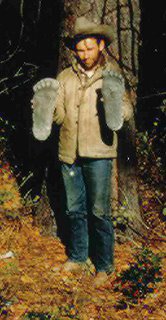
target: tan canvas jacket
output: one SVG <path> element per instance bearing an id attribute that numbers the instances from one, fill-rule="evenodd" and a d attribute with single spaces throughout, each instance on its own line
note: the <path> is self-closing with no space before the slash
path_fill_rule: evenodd
<path id="1" fill-rule="evenodd" d="M 77 65 L 75 63 L 74 65 L 66 69 L 59 74 L 58 78 L 60 85 L 56 101 L 56 106 L 54 116 L 54 121 L 59 125 L 61 125 L 60 131 L 59 150 L 59 159 L 65 163 L 72 164 L 78 156 L 92 158 L 117 158 L 117 136 L 116 132 L 112 132 L 106 125 L 104 117 L 104 111 L 102 97 L 100 92 L 102 85 L 102 66 L 98 67 L 90 78 L 80 71 Z M 125 93 L 124 100 L 124 116 L 125 120 L 129 119 L 132 113 L 132 107 Z M 109 69 L 115 70 L 114 65 L 109 63 Z"/>

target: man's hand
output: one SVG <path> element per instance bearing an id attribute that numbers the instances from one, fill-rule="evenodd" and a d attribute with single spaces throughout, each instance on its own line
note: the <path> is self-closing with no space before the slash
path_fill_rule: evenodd
<path id="1" fill-rule="evenodd" d="M 107 70 L 103 71 L 103 83 L 101 91 L 102 91 L 103 99 L 104 103 L 105 117 L 107 125 L 111 130 L 115 131 L 120 130 L 123 125 L 124 118 L 123 115 L 123 97 L 125 90 L 124 81 L 123 77 L 119 74 L 113 71 L 110 71 Z"/>
<path id="2" fill-rule="evenodd" d="M 33 117 L 33 122 L 32 131 L 35 138 L 39 140 L 46 140 L 50 134 L 51 133 L 53 114 L 55 108 L 55 104 L 59 82 L 55 79 L 49 78 L 45 78 L 36 83 L 33 88 L 34 94 L 32 100 L 31 100 L 33 112 L 32 119 Z"/>

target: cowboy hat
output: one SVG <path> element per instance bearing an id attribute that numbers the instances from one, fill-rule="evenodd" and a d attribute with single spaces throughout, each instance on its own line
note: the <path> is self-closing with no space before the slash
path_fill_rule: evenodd
<path id="1" fill-rule="evenodd" d="M 66 46 L 73 50 L 74 49 L 74 45 L 81 39 L 87 38 L 87 36 L 95 37 L 106 40 L 105 41 L 106 45 L 110 44 L 110 42 L 112 42 L 114 37 L 114 33 L 112 27 L 108 25 L 102 24 L 97 24 L 88 20 L 88 19 L 83 16 L 78 18 L 77 18 L 75 22 L 71 36 L 68 36 L 65 38 L 65 42 Z"/>

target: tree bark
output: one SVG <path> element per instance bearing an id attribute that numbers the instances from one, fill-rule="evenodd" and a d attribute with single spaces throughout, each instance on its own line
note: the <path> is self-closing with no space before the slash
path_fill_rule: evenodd
<path id="1" fill-rule="evenodd" d="M 108 49 L 108 54 L 119 63 L 122 69 L 130 95 L 135 114 L 136 104 L 136 94 L 138 79 L 138 55 L 140 32 L 140 15 L 139 0 L 106 0 L 102 1 L 98 0 L 78 0 L 76 3 L 71 0 L 64 0 L 64 7 L 65 17 L 62 26 L 62 39 L 60 47 L 60 51 L 59 70 L 63 69 L 71 63 L 72 59 L 72 53 L 64 46 L 63 39 L 64 36 L 70 35 L 74 22 L 76 18 L 83 15 L 94 22 L 107 24 L 113 26 L 114 30 L 115 40 Z M 137 187 L 136 166 L 135 135 L 135 122 L 134 117 L 119 133 L 119 154 L 118 161 L 114 160 L 114 167 L 112 180 L 113 184 L 112 193 L 112 199 L 113 213 L 115 217 L 120 215 L 126 213 L 126 222 L 128 222 L 124 229 L 126 234 L 134 237 L 142 232 L 143 232 L 143 223 L 140 212 Z"/>
<path id="2" fill-rule="evenodd" d="M 11 91 L 16 87 L 14 82 L 10 91 L 8 83 L 6 85 L 6 79 L 9 75 L 9 70 L 12 75 L 18 82 L 18 87 L 21 91 L 22 97 L 25 90 L 22 89 L 23 81 L 19 83 L 20 79 L 17 75 L 24 74 L 24 66 L 23 62 L 32 54 L 30 62 L 34 54 L 38 47 L 43 55 L 42 66 L 47 63 L 47 58 L 45 61 L 45 48 L 49 47 L 48 62 L 57 53 L 59 46 L 59 20 L 62 19 L 61 28 L 61 38 L 59 54 L 59 71 L 69 65 L 72 59 L 72 53 L 64 46 L 63 37 L 71 33 L 75 18 L 83 15 L 97 23 L 101 23 L 110 24 L 114 29 L 115 40 L 108 49 L 108 54 L 114 59 L 118 61 L 123 71 L 130 94 L 131 100 L 135 111 L 136 105 L 136 94 L 138 78 L 138 54 L 140 31 L 140 15 L 139 0 L 79 0 L 75 1 L 71 0 L 63 0 L 51 1 L 51 8 L 41 0 L 35 1 L 32 7 L 26 0 L 18 1 L 7 0 L 9 1 L 2 1 L 1 8 L 2 6 L 6 16 L 14 17 L 12 21 L 18 20 L 17 33 L 13 32 L 13 28 L 8 29 L 6 23 L 7 20 L 3 19 L 4 23 L 2 30 L 4 42 L 2 51 L 0 55 L 0 68 L 5 71 L 1 84 L 0 93 L 5 94 Z M 135 143 L 134 139 L 135 133 L 135 123 L 134 118 L 119 132 L 119 159 L 113 161 L 113 173 L 112 204 L 115 216 L 127 211 L 130 221 L 134 229 L 141 231 L 142 227 L 140 212 L 138 202 L 137 184 L 136 179 Z M 56 49 L 52 44 L 54 39 L 58 48 Z M 38 68 L 35 57 L 34 69 Z M 126 232 L 131 234 L 131 228 L 127 228 Z M 12 39 L 12 49 L 8 36 Z M 45 37 L 40 42 L 41 34 Z M 31 78 L 28 85 L 32 86 Z M 51 19 L 48 25 L 48 15 Z M 47 38 L 49 38 L 49 45 L 47 45 Z M 55 74 L 51 70 L 48 74 Z M 55 69 L 57 64 L 55 60 L 54 64 Z M 25 58 L 22 52 L 26 52 Z M 27 74 L 24 79 L 27 81 Z M 42 75 L 47 74 L 43 71 Z M 56 12 L 59 14 L 55 17 Z M 53 70 L 52 64 L 50 69 Z M 30 9 L 32 13 L 29 15 Z M 47 32 L 43 31 L 47 28 Z M 22 58 L 19 58 L 20 53 Z"/>

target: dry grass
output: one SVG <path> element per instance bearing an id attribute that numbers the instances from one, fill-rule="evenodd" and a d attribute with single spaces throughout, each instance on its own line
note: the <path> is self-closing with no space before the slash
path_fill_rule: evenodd
<path id="1" fill-rule="evenodd" d="M 118 274 L 129 267 L 129 262 L 135 261 L 133 255 L 137 250 L 136 246 L 131 242 L 120 244 L 116 243 L 115 250 L 115 260 L 116 270 L 114 274 L 110 275 L 108 283 L 105 287 L 98 289 L 93 288 L 92 284 L 94 276 L 94 270 L 92 264 L 79 274 L 74 276 L 72 274 L 64 275 L 54 270 L 59 268 L 66 259 L 65 249 L 60 239 L 49 236 L 42 236 L 38 227 L 32 226 L 32 218 L 30 214 L 20 216 L 21 211 L 25 210 L 22 206 L 20 197 L 14 177 L 8 176 L 10 168 L 6 168 L 6 171 L 1 170 L 0 179 L 1 190 L 11 191 L 13 198 L 10 193 L 9 203 L 1 201 L 0 214 L 0 255 L 12 251 L 14 257 L 0 260 L 0 283 L 1 295 L 4 299 L 0 305 L 8 315 L 2 314 L 0 319 L 16 320 L 26 319 L 26 315 L 31 312 L 36 314 L 37 320 L 37 313 L 44 314 L 49 313 L 54 320 L 72 319 L 91 320 L 103 319 L 114 320 L 124 319 L 141 320 L 166 320 L 165 291 L 166 261 L 163 257 L 162 264 L 162 271 L 163 281 L 158 283 L 153 293 L 147 295 L 144 299 L 140 299 L 138 304 L 132 307 L 129 303 L 126 308 L 120 311 L 116 307 L 117 303 L 122 297 L 122 292 L 115 292 L 114 287 Z M 154 253 L 163 253 L 165 244 L 161 241 L 153 241 L 147 245 Z M 4 213 L 9 210 L 19 211 L 19 215 L 16 219 L 10 220 Z"/>

